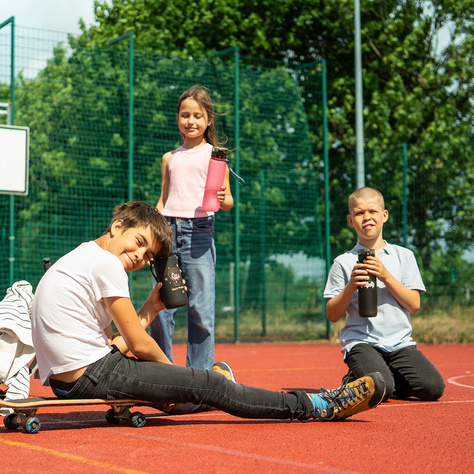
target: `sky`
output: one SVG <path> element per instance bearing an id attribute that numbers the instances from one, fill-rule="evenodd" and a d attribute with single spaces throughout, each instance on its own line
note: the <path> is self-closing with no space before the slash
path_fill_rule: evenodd
<path id="1" fill-rule="evenodd" d="M 93 6 L 94 0 L 0 0 L 0 24 L 7 20 L 13 16 L 15 19 L 15 26 L 45 29 L 75 34 L 80 34 L 79 21 L 81 17 L 89 28 L 94 22 Z"/>

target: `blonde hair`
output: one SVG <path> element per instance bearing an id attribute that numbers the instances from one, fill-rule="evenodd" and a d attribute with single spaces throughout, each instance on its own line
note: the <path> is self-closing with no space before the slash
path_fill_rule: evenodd
<path id="1" fill-rule="evenodd" d="M 355 205 L 355 201 L 360 200 L 368 200 L 372 199 L 378 201 L 379 205 L 381 206 L 382 210 L 385 210 L 384 198 L 381 192 L 374 188 L 368 187 L 362 187 L 353 192 L 349 197 L 348 202 L 349 214 Z"/>

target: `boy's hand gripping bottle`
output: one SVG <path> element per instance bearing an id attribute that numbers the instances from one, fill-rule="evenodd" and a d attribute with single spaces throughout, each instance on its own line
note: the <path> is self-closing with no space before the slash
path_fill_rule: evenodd
<path id="1" fill-rule="evenodd" d="M 362 317 L 373 317 L 377 316 L 377 278 L 373 275 L 369 273 L 369 279 L 365 286 L 358 286 L 358 293 L 359 315 Z M 359 249 L 358 254 L 358 263 L 363 263 L 367 256 L 375 256 L 375 249 Z"/>

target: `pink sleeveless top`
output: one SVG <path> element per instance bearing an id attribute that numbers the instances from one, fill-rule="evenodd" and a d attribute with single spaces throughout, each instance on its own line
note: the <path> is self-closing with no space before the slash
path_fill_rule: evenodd
<path id="1" fill-rule="evenodd" d="M 175 217 L 192 218 L 209 216 L 215 214 L 212 212 L 207 212 L 202 209 L 202 204 L 209 162 L 212 150 L 212 144 L 207 144 L 195 149 L 187 149 L 182 146 L 171 152 L 173 155 L 169 163 L 168 169 L 169 175 L 169 184 L 168 197 L 161 215 L 169 217 Z"/>

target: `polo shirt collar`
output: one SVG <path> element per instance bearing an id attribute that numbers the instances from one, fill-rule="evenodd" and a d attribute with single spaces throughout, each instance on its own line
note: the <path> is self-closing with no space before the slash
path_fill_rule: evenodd
<path id="1" fill-rule="evenodd" d="M 382 252 L 389 254 L 391 254 L 393 251 L 393 246 L 385 241 L 384 239 L 385 245 L 382 249 Z M 354 250 L 356 254 L 359 249 L 364 249 L 367 247 L 362 246 L 358 241 L 356 245 L 353 249 L 353 252 Z"/>

